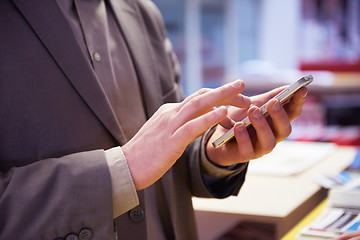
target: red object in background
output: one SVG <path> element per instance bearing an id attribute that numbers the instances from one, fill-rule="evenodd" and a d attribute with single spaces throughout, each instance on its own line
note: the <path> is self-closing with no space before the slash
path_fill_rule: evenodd
<path id="1" fill-rule="evenodd" d="M 299 141 L 303 141 L 307 142 L 308 141 L 329 142 L 336 143 L 334 144 L 345 146 L 356 146 L 360 147 L 360 126 L 339 127 L 341 126 L 323 127 L 319 126 L 317 131 L 315 126 L 315 128 L 308 129 L 310 126 L 294 126 L 293 129 L 295 134 L 290 135 L 289 140 Z"/>
<path id="2" fill-rule="evenodd" d="M 350 136 L 352 137 L 344 136 L 340 137 L 334 141 L 337 145 L 354 146 L 360 146 L 360 131 L 358 131 L 358 135 L 356 136 Z"/>
<path id="3" fill-rule="evenodd" d="M 335 61 L 331 61 L 311 62 L 302 62 L 300 65 L 300 70 L 305 71 L 322 71 L 343 72 L 360 72 L 360 58 L 359 60 L 354 62 Z"/>

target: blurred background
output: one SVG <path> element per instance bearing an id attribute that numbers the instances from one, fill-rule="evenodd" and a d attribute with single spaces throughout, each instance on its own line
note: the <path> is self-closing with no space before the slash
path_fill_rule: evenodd
<path id="1" fill-rule="evenodd" d="M 182 68 L 182 84 L 185 94 L 189 95 L 202 87 L 215 87 L 239 78 L 245 80 L 246 88 L 244 93 L 249 96 L 267 91 L 275 87 L 291 83 L 306 74 L 312 74 L 316 80 L 309 86 L 310 92 L 302 116 L 294 122 L 294 129 L 290 139 L 306 141 L 328 141 L 343 145 L 360 145 L 360 0 L 198 0 L 153 0 L 162 12 L 170 40 L 173 44 Z"/>

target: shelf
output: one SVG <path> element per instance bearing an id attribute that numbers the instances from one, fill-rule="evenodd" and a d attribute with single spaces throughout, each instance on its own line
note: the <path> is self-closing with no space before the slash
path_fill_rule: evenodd
<path id="1" fill-rule="evenodd" d="M 314 72 L 314 82 L 308 86 L 308 88 L 311 94 L 331 95 L 332 94 L 360 94 L 360 73 L 354 72 L 349 72 L 329 73 L 329 77 L 328 82 L 325 76 L 321 76 L 317 77 L 318 72 Z M 261 79 L 248 79 L 244 78 L 245 83 L 246 87 L 243 93 L 246 95 L 250 96 L 261 93 L 266 92 L 277 87 L 285 85 L 290 83 L 270 81 L 265 77 L 261 77 Z M 307 72 L 303 74 L 305 75 L 309 73 L 312 74 L 312 72 Z"/>

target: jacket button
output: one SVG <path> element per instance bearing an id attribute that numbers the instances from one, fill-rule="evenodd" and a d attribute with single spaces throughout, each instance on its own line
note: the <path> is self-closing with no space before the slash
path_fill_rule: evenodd
<path id="1" fill-rule="evenodd" d="M 65 239 L 66 240 L 79 240 L 79 238 L 76 234 L 72 233 L 72 234 L 67 235 Z"/>
<path id="2" fill-rule="evenodd" d="M 101 60 L 101 55 L 97 52 L 96 51 L 93 55 L 93 59 L 97 62 L 100 62 Z"/>
<path id="3" fill-rule="evenodd" d="M 92 231 L 89 229 L 85 228 L 81 230 L 79 234 L 79 239 L 82 240 L 90 240 L 92 237 Z"/>
<path id="4" fill-rule="evenodd" d="M 143 220 L 144 218 L 144 212 L 142 208 L 138 206 L 136 207 L 131 210 L 130 209 L 129 215 L 131 220 L 135 222 L 139 222 Z"/>

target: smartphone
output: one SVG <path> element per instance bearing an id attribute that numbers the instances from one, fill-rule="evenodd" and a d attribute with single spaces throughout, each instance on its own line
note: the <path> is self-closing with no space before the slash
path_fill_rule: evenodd
<path id="1" fill-rule="evenodd" d="M 311 83 L 313 79 L 312 75 L 308 75 L 301 78 L 282 91 L 274 97 L 274 99 L 278 99 L 282 105 L 287 100 L 298 90 L 302 87 L 306 86 Z M 221 146 L 225 143 L 229 141 L 233 138 L 234 138 L 234 128 L 232 128 L 227 132 L 221 136 L 212 143 L 212 145 L 216 148 Z M 251 121 L 250 121 L 248 116 L 241 121 L 245 124 L 245 127 L 249 127 L 251 125 Z M 260 110 L 264 116 L 267 114 L 267 104 L 265 104 L 260 107 Z"/>

